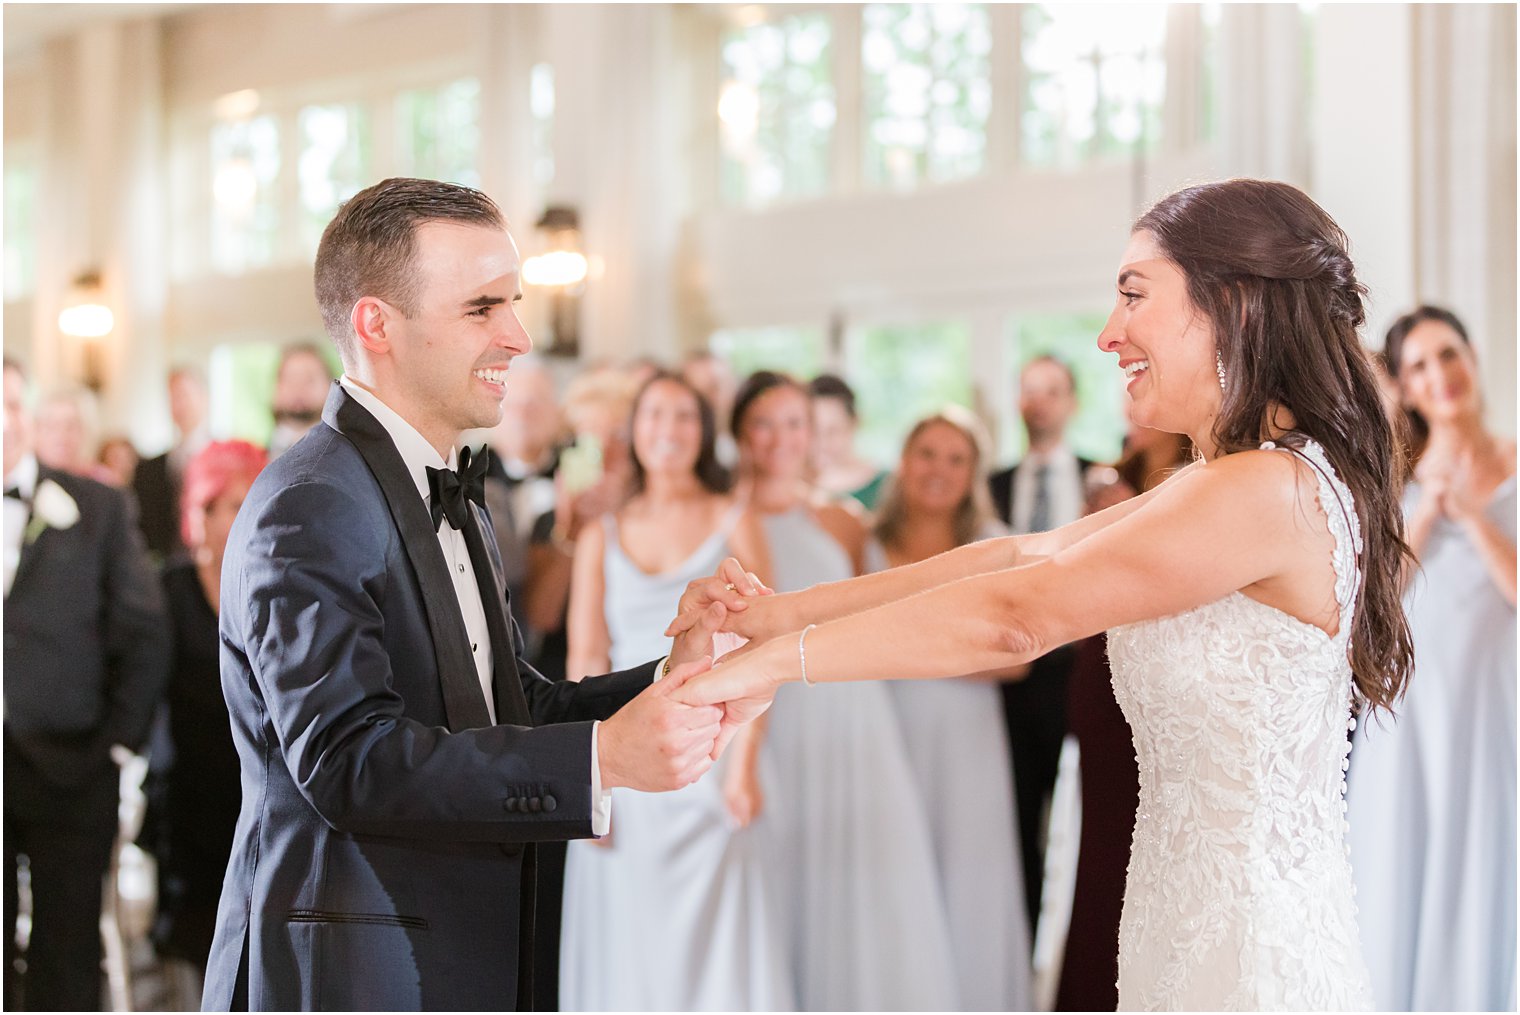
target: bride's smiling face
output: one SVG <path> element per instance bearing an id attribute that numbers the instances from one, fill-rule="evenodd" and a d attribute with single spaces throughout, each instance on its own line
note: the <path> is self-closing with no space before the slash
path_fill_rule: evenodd
<path id="1" fill-rule="evenodd" d="M 1118 270 L 1116 303 L 1098 340 L 1099 349 L 1117 354 L 1119 367 L 1126 372 L 1131 419 L 1139 425 L 1165 431 L 1197 435 L 1219 412 L 1222 393 L 1217 372 L 1213 331 L 1207 319 L 1194 308 L 1187 294 L 1187 280 L 1180 268 L 1165 258 L 1151 233 L 1140 231 L 1133 233 Z"/>

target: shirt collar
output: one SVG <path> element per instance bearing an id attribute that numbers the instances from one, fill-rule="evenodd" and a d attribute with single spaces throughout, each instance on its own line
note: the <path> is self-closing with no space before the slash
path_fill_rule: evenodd
<path id="1" fill-rule="evenodd" d="M 1035 465 L 1044 464 L 1053 466 L 1064 461 L 1075 461 L 1075 456 L 1063 442 L 1043 453 L 1031 452 L 1027 455 L 1025 461 Z"/>
<path id="2" fill-rule="evenodd" d="M 449 458 L 446 462 L 431 444 L 406 420 L 382 401 L 376 394 L 349 378 L 344 374 L 338 381 L 345 391 L 374 416 L 387 432 L 413 479 L 418 491 L 424 502 L 430 502 L 430 486 L 425 468 L 455 468 L 458 450 L 451 450 Z"/>
<path id="3" fill-rule="evenodd" d="M 26 453 L 4 480 L 4 487 L 8 489 L 14 486 L 24 500 L 29 502 L 33 499 L 39 476 L 39 465 L 34 453 Z"/>

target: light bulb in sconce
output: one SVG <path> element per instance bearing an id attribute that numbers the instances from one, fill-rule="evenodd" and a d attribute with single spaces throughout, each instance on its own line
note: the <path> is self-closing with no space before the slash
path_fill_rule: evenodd
<path id="1" fill-rule="evenodd" d="M 85 385 L 97 394 L 103 389 L 105 380 L 103 340 L 114 330 L 114 314 L 106 303 L 100 275 L 97 271 L 87 271 L 76 278 L 58 318 L 58 327 L 62 334 L 80 343 L 81 368 Z"/>
<path id="2" fill-rule="evenodd" d="M 98 339 L 110 334 L 114 327 L 114 315 L 105 303 L 99 273 L 87 272 L 76 278 L 67 302 L 58 317 L 58 327 L 65 336 L 82 339 Z"/>

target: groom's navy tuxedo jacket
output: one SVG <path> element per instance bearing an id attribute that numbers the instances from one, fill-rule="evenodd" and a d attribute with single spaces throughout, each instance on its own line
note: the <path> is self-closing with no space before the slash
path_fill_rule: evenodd
<path id="1" fill-rule="evenodd" d="M 491 726 L 454 587 L 426 507 L 386 430 L 336 384 L 319 426 L 264 471 L 250 491 L 231 533 L 224 561 L 220 624 L 222 681 L 241 764 L 242 804 L 207 973 L 204 1002 L 207 1009 L 504 1009 L 531 1005 L 533 842 L 591 835 L 591 720 L 607 717 L 651 681 L 654 665 L 577 684 L 548 682 L 518 658 L 521 642 L 508 610 L 487 513 L 471 505 L 492 559 L 488 574 L 476 568 L 492 634 L 497 725 Z"/>

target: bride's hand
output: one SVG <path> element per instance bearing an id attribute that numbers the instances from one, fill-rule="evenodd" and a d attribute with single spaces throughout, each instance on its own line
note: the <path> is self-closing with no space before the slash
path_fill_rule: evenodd
<path id="1" fill-rule="evenodd" d="M 677 617 L 666 630 L 666 637 L 672 637 L 680 631 L 677 626 L 682 618 L 705 609 L 713 602 L 722 602 L 730 613 L 744 612 L 754 597 L 772 595 L 773 591 L 763 584 L 755 574 L 746 570 L 736 558 L 730 557 L 723 560 L 713 577 L 697 579 L 689 583 L 678 604 Z"/>
<path id="2" fill-rule="evenodd" d="M 801 626 L 792 615 L 793 594 L 775 594 L 768 591 L 742 599 L 742 609 L 729 608 L 720 629 L 749 642 L 764 642 Z M 692 606 L 683 610 L 667 629 L 666 636 L 675 637 L 696 624 L 703 616 L 705 594 L 692 597 Z"/>
<path id="3" fill-rule="evenodd" d="M 716 761 L 739 731 L 747 724 L 760 717 L 770 707 L 776 690 L 783 681 L 782 667 L 776 659 L 775 643 L 751 643 L 727 656 L 710 670 L 690 680 L 676 692 L 677 699 L 694 706 L 697 702 L 721 705 L 725 711 L 711 758 Z"/>

